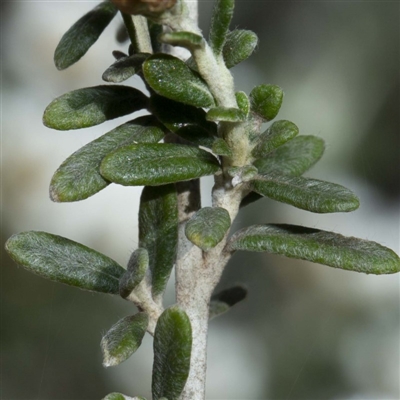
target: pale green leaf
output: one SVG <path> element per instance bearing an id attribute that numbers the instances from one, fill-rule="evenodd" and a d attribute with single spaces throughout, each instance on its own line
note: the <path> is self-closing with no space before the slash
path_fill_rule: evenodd
<path id="1" fill-rule="evenodd" d="M 266 121 L 270 121 L 276 117 L 281 107 L 283 99 L 283 93 L 282 89 L 278 86 L 274 85 L 258 85 L 251 91 L 250 96 L 251 108 L 253 112 L 257 114 Z"/>
<path id="2" fill-rule="evenodd" d="M 6 243 L 6 249 L 12 259 L 18 264 L 30 271 L 45 278 L 87 290 L 115 294 L 119 294 L 119 279 L 125 271 L 121 266 L 111 259 L 104 255 L 83 245 L 63 237 L 43 232 L 30 231 L 13 235 Z"/>
<path id="3" fill-rule="evenodd" d="M 106 134 L 84 146 L 73 154 L 62 163 L 53 176 L 50 185 L 50 196 L 53 201 L 60 202 L 69 202 L 83 200 L 95 194 L 106 187 L 110 182 L 102 177 L 100 173 L 100 165 L 103 158 L 109 153 L 122 146 L 132 143 L 156 143 L 162 139 L 164 135 L 157 120 L 152 116 L 143 116 L 119 126 Z"/>
<path id="4" fill-rule="evenodd" d="M 110 181 L 124 185 L 160 185 L 193 179 L 214 174 L 219 170 L 219 164 L 217 159 L 209 153 L 196 147 L 174 144 L 133 144 L 119 149 L 106 156 L 101 163 L 101 174 Z"/>
<path id="5" fill-rule="evenodd" d="M 118 83 L 122 82 L 141 71 L 142 65 L 145 60 L 150 56 L 150 54 L 142 53 L 138 53 L 131 56 L 121 57 L 116 60 L 102 75 L 102 79 L 107 82 Z"/>
<path id="6" fill-rule="evenodd" d="M 221 138 L 216 138 L 213 143 L 211 148 L 213 153 L 217 155 L 226 156 L 230 157 L 231 155 L 232 157 L 232 152 L 227 142 Z"/>
<path id="7" fill-rule="evenodd" d="M 139 218 L 139 247 L 147 249 L 149 256 L 149 265 L 151 273 L 152 287 L 153 295 L 156 296 L 162 294 L 164 290 L 175 262 L 178 239 L 178 213 L 177 196 L 175 185 L 165 185 L 156 187 L 146 186 L 143 190 L 140 201 Z"/>
<path id="8" fill-rule="evenodd" d="M 190 69 L 182 60 L 167 54 L 156 54 L 146 60 L 143 65 L 143 71 L 146 81 L 155 92 L 165 97 L 179 102 L 198 107 L 210 107 L 214 106 L 214 99 L 207 85 L 198 74 Z"/>
<path id="9" fill-rule="evenodd" d="M 185 232 L 186 236 L 191 242 L 205 251 L 208 251 L 217 245 L 225 236 L 231 224 L 231 220 L 228 211 L 220 207 L 204 207 L 195 213 L 190 220 L 186 223 Z"/>
<path id="10" fill-rule="evenodd" d="M 49 104 L 44 113 L 43 118 L 43 122 L 47 127 L 59 130 L 65 130 L 85 128 L 100 124 L 106 121 L 129 114 L 147 107 L 148 103 L 148 99 L 143 93 L 136 89 L 130 87 L 115 85 L 111 86 L 101 85 L 102 86 L 91 87 L 75 90 L 59 97 Z"/>
<path id="11" fill-rule="evenodd" d="M 283 225 L 255 225 L 236 232 L 230 239 L 229 250 L 245 250 L 278 254 L 293 258 L 301 259 L 342 269 L 370 274 L 388 274 L 400 272 L 400 259 L 393 251 L 375 242 L 352 237 L 346 237 L 336 233 L 299 226 L 281 224 Z"/>
<path id="12" fill-rule="evenodd" d="M 236 108 L 215 107 L 217 108 L 212 108 L 207 112 L 206 119 L 209 121 L 217 122 L 221 121 L 228 122 L 240 122 L 246 120 L 246 115 L 240 110 Z"/>
<path id="13" fill-rule="evenodd" d="M 104 398 L 102 399 L 105 400 L 146 400 L 145 398 L 141 397 L 132 397 L 134 398 L 119 393 L 113 392 L 115 393 L 111 393 Z"/>
<path id="14" fill-rule="evenodd" d="M 186 313 L 178 306 L 174 306 L 165 310 L 158 320 L 154 337 L 154 359 L 152 379 L 152 390 L 153 400 L 159 400 L 163 397 L 173 400 L 177 400 L 184 388 L 189 373 L 192 343 L 192 330 L 190 321 Z"/>
<path id="15" fill-rule="evenodd" d="M 123 318 L 114 325 L 112 327 L 101 340 L 101 347 L 103 355 L 103 366 L 105 367 L 116 366 L 128 359 L 140 346 L 147 329 L 149 321 L 149 317 L 145 312 L 141 312 L 134 315 Z"/>
<path id="16" fill-rule="evenodd" d="M 256 180 L 252 181 L 252 186 L 253 190 L 260 194 L 271 198 L 278 201 L 283 202 L 308 211 L 319 213 L 348 212 L 353 211 L 359 207 L 359 199 L 348 189 L 340 185 L 319 180 L 301 177 L 292 177 L 281 175 L 269 175 Z"/>
<path id="17" fill-rule="evenodd" d="M 229 26 L 233 15 L 235 0 L 217 0 L 213 11 L 210 30 L 209 36 L 209 40 L 211 48 L 216 56 L 222 55 L 223 48 L 226 41 L 226 38 L 229 31 Z"/>
<path id="18" fill-rule="evenodd" d="M 81 18 L 64 34 L 55 51 L 54 60 L 57 69 L 62 70 L 67 68 L 79 60 L 97 40 L 101 34 L 117 13 L 117 8 L 109 1 L 104 1 L 98 5 L 92 10 L 86 14 Z"/>
<path id="19" fill-rule="evenodd" d="M 223 48 L 223 55 L 227 68 L 231 68 L 250 57 L 254 51 L 258 43 L 258 39 L 257 35 L 253 32 L 248 30 L 235 30 L 228 33 L 225 44 Z"/>
<path id="20" fill-rule="evenodd" d="M 236 100 L 239 108 L 243 113 L 246 117 L 247 117 L 250 111 L 250 101 L 248 97 L 245 92 L 240 91 L 235 93 Z"/>
<path id="21" fill-rule="evenodd" d="M 197 48 L 204 47 L 205 42 L 202 36 L 193 33 L 191 32 L 181 31 L 179 32 L 174 32 L 164 33 L 160 35 L 159 40 L 164 43 L 174 46 L 178 46 L 193 50 Z"/>

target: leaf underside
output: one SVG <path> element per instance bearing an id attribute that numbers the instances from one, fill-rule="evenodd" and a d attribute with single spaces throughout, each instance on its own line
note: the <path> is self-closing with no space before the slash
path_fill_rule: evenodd
<path id="1" fill-rule="evenodd" d="M 212 319 L 228 311 L 232 307 L 239 302 L 245 299 L 247 295 L 247 291 L 244 287 L 240 286 L 234 286 L 236 287 L 229 288 L 217 293 L 212 296 L 210 304 L 210 309 L 209 318 Z"/>
<path id="2" fill-rule="evenodd" d="M 192 331 L 190 321 L 186 313 L 177 306 L 173 306 L 165 310 L 158 320 L 154 337 L 154 358 L 152 382 L 152 388 L 153 400 L 159 400 L 163 397 L 173 400 L 177 400 L 184 388 L 189 373 L 192 342 Z"/>
<path id="3" fill-rule="evenodd" d="M 119 83 L 124 81 L 136 74 L 140 71 L 143 63 L 150 55 L 145 53 L 139 53 L 131 56 L 122 57 L 117 60 L 103 73 L 102 78 L 105 82 Z"/>
<path id="4" fill-rule="evenodd" d="M 370 274 L 388 274 L 400 272 L 400 259 L 393 251 L 377 243 L 353 237 L 346 237 L 336 233 L 293 225 L 277 224 L 270 225 L 255 225 L 237 232 L 232 236 L 229 246 L 229 250 L 243 250 L 272 253 L 309 261 L 330 266 L 336 268 Z"/>
<path id="5" fill-rule="evenodd" d="M 26 269 L 45 278 L 87 290 L 115 294 L 119 293 L 119 279 L 125 271 L 121 266 L 111 259 L 104 255 L 83 245 L 66 238 L 44 232 L 30 231 L 14 235 L 6 242 L 6 249 L 13 260 Z"/>

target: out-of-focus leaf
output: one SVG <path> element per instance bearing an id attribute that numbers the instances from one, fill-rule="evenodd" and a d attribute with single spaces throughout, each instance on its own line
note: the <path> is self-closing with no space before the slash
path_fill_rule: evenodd
<path id="1" fill-rule="evenodd" d="M 120 148 L 106 156 L 101 163 L 101 173 L 107 180 L 124 185 L 149 185 L 153 186 L 199 178 L 200 177 L 214 174 L 220 169 L 219 164 L 216 158 L 206 151 L 190 146 L 174 144 L 134 144 Z"/>
<path id="2" fill-rule="evenodd" d="M 47 127 L 59 130 L 67 130 L 84 128 L 100 124 L 106 121 L 129 114 L 147 107 L 148 103 L 148 99 L 143 93 L 136 89 L 130 87 L 115 85 L 110 86 L 102 85 L 101 86 L 91 87 L 75 90 L 59 97 L 49 104 L 44 113 L 43 118 L 43 122 Z"/>
<path id="3" fill-rule="evenodd" d="M 278 254 L 293 258 L 301 259 L 337 268 L 370 274 L 387 274 L 400 272 L 400 259 L 393 251 L 377 243 L 353 237 L 346 237 L 336 233 L 299 226 L 280 224 L 282 225 L 255 225 L 236 232 L 230 239 L 229 250 L 245 250 Z"/>
<path id="4" fill-rule="evenodd" d="M 246 165 L 242 167 L 231 167 L 227 170 L 228 174 L 232 177 L 232 184 L 234 187 L 243 182 L 248 182 L 252 180 L 258 175 L 258 171 L 257 168 L 251 165 Z"/>
<path id="5" fill-rule="evenodd" d="M 293 139 L 299 132 L 298 128 L 294 123 L 285 120 L 275 121 L 267 131 L 262 134 L 259 139 L 259 143 L 254 149 L 252 153 L 257 158 L 265 156 L 278 147 Z"/>
<path id="6" fill-rule="evenodd" d="M 157 119 L 152 116 L 143 116 L 119 126 L 106 134 L 84 146 L 67 158 L 57 170 L 53 176 L 50 186 L 50 196 L 53 201 L 60 202 L 71 202 L 85 199 L 95 194 L 107 186 L 110 182 L 104 179 L 100 173 L 100 165 L 103 158 L 112 151 L 122 146 L 132 143 L 156 143 L 162 139 L 164 134 Z"/>
<path id="7" fill-rule="evenodd" d="M 209 131 L 198 125 L 188 125 L 184 126 L 176 131 L 175 130 L 175 134 L 188 141 L 198 146 L 202 146 L 212 148 L 214 142 L 219 139 L 212 135 Z"/>
<path id="8" fill-rule="evenodd" d="M 171 131 L 175 132 L 179 129 L 188 125 L 197 125 L 207 131 L 210 135 L 217 136 L 217 125 L 214 123 L 206 120 L 206 113 L 203 109 L 181 103 L 155 95 L 151 97 L 151 101 L 150 105 L 152 113 Z"/>
<path id="9" fill-rule="evenodd" d="M 145 398 L 141 397 L 133 397 L 133 398 L 122 394 L 120 393 L 112 393 L 108 395 L 102 400 L 146 400 Z"/>
<path id="10" fill-rule="evenodd" d="M 228 157 L 232 155 L 232 152 L 228 145 L 226 141 L 221 138 L 216 138 L 211 148 L 213 153 L 217 155 L 228 156 Z"/>
<path id="11" fill-rule="evenodd" d="M 142 15 L 152 17 L 157 17 L 165 11 L 172 7 L 176 4 L 177 0 L 132 0 L 110 0 L 123 12 L 127 14 L 136 15 Z"/>
<path id="12" fill-rule="evenodd" d="M 182 60 L 167 54 L 156 54 L 147 59 L 143 65 L 143 70 L 144 76 L 147 82 L 154 91 L 160 95 L 179 102 L 197 107 L 210 107 L 214 106 L 214 99 L 207 85 L 198 74 L 190 69 Z"/>
<path id="13" fill-rule="evenodd" d="M 175 185 L 165 185 L 157 187 L 145 186 L 141 196 L 139 214 L 139 247 L 147 249 L 149 256 L 149 265 L 151 273 L 153 296 L 157 296 L 163 293 L 175 261 L 178 239 L 178 216 L 177 195 Z"/>
<path id="14" fill-rule="evenodd" d="M 320 138 L 313 136 L 298 136 L 289 142 L 278 148 L 266 157 L 255 161 L 254 164 L 258 169 L 260 174 L 264 175 L 272 173 L 283 174 L 291 176 L 300 176 L 312 167 L 322 156 L 325 149 L 324 141 Z"/>
<path id="15" fill-rule="evenodd" d="M 145 312 L 141 312 L 134 315 L 123 318 L 114 325 L 111 328 L 101 340 L 101 345 L 103 356 L 103 366 L 106 367 L 114 366 L 118 365 L 129 358 L 140 346 L 147 329 L 149 320 L 149 316 Z"/>
<path id="16" fill-rule="evenodd" d="M 83 245 L 63 237 L 43 232 L 30 231 L 13 235 L 6 243 L 6 249 L 12 259 L 18 264 L 30 271 L 45 278 L 87 290 L 115 294 L 119 293 L 119 280 L 125 270 L 113 260 L 98 252 Z"/>
<path id="17" fill-rule="evenodd" d="M 194 244 L 203 250 L 208 251 L 214 247 L 223 239 L 231 224 L 231 220 L 228 211 L 220 207 L 204 207 L 195 213 L 190 220 L 186 223 L 185 232 L 188 239 Z"/>
<path id="18" fill-rule="evenodd" d="M 227 68 L 231 68 L 250 57 L 257 45 L 258 41 L 258 37 L 254 32 L 247 30 L 235 30 L 228 33 L 225 44 L 223 48 L 223 55 Z"/>
<path id="19" fill-rule="evenodd" d="M 239 108 L 244 114 L 247 117 L 250 111 L 250 101 L 248 97 L 245 92 L 240 91 L 235 93 L 236 100 Z"/>
<path id="20" fill-rule="evenodd" d="M 212 319 L 228 311 L 232 307 L 239 302 L 245 299 L 247 295 L 247 291 L 244 287 L 240 286 L 236 286 L 231 288 L 224 290 L 213 295 L 211 299 L 210 306 L 209 318 Z"/>
<path id="21" fill-rule="evenodd" d="M 92 10 L 86 14 L 81 18 L 64 34 L 55 51 L 54 60 L 57 69 L 62 70 L 67 68 L 79 60 L 97 40 L 101 34 L 117 13 L 116 7 L 110 1 L 104 1 L 98 5 Z"/>
<path id="22" fill-rule="evenodd" d="M 250 94 L 251 109 L 266 121 L 270 121 L 276 117 L 281 107 L 283 99 L 283 93 L 282 89 L 278 86 L 274 85 L 259 85 L 252 90 Z"/>
<path id="23" fill-rule="evenodd" d="M 128 55 L 118 50 L 114 50 L 113 52 L 112 50 L 112 54 L 115 59 L 118 60 L 122 58 L 124 58 L 128 57 Z"/>
<path id="24" fill-rule="evenodd" d="M 252 181 L 252 186 L 253 190 L 262 195 L 284 203 L 290 204 L 298 208 L 317 213 L 351 212 L 359 207 L 359 199 L 348 189 L 340 185 L 319 180 L 301 177 L 292 177 L 281 175 L 269 175 L 257 180 Z"/>
<path id="25" fill-rule="evenodd" d="M 103 73 L 102 78 L 105 82 L 119 83 L 124 81 L 136 74 L 140 71 L 143 63 L 150 55 L 145 53 L 138 53 L 131 56 L 120 58 L 116 61 Z"/>
<path id="26" fill-rule="evenodd" d="M 208 121 L 212 121 L 217 122 L 221 121 L 228 122 L 240 122 L 246 120 L 246 115 L 240 110 L 236 108 L 215 107 L 217 108 L 211 108 L 207 113 L 206 117 Z"/>
<path id="27" fill-rule="evenodd" d="M 153 400 L 159 400 L 163 397 L 173 400 L 177 400 L 183 390 L 189 373 L 192 343 L 192 330 L 189 318 L 185 312 L 178 306 L 174 306 L 165 310 L 158 320 L 154 337 L 154 359 L 152 381 L 152 390 Z"/>
<path id="28" fill-rule="evenodd" d="M 128 297 L 131 293 L 140 283 L 144 278 L 148 269 L 149 265 L 149 255 L 147 249 L 139 248 L 133 252 L 130 258 L 128 263 L 127 270 L 121 278 L 119 284 L 119 292 L 122 298 Z"/>
<path id="29" fill-rule="evenodd" d="M 226 38 L 229 31 L 229 27 L 233 14 L 235 0 L 217 0 L 214 8 L 211 23 L 209 38 L 210 45 L 215 55 L 218 56 L 222 53 Z"/>
<path id="30" fill-rule="evenodd" d="M 198 48 L 204 46 L 205 42 L 202 36 L 190 32 L 180 31 L 182 32 L 177 32 L 163 33 L 159 38 L 161 42 L 175 46 L 183 47 L 189 49 L 193 49 Z"/>

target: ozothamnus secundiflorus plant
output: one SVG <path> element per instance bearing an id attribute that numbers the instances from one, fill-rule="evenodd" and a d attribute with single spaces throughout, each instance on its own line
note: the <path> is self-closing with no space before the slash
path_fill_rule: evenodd
<path id="1" fill-rule="evenodd" d="M 206 343 L 209 319 L 226 311 L 247 295 L 243 287 L 235 287 L 213 295 L 214 290 L 229 259 L 238 250 L 268 252 L 357 272 L 383 274 L 400 272 L 400 259 L 393 251 L 376 243 L 331 232 L 285 224 L 259 224 L 230 233 L 230 227 L 240 208 L 264 196 L 315 213 L 349 212 L 358 208 L 359 200 L 351 191 L 339 185 L 302 176 L 320 159 L 324 151 L 324 141 L 314 136 L 302 136 L 294 123 L 284 120 L 274 121 L 264 132 L 261 125 L 275 119 L 282 104 L 283 92 L 278 86 L 263 84 L 254 88 L 249 95 L 234 90 L 234 82 L 229 69 L 249 57 L 257 45 L 257 37 L 251 30 L 229 30 L 235 0 L 216 0 L 209 37 L 204 38 L 196 20 L 196 2 L 183 0 L 114 0 L 102 2 L 73 25 L 62 38 L 55 52 L 55 64 L 60 71 L 78 62 L 120 10 L 130 44 L 128 53 L 112 52 L 116 60 L 103 74 L 103 80 L 113 84 L 84 88 L 70 92 L 54 100 L 45 110 L 43 118 L 45 126 L 60 130 L 85 128 L 141 110 L 147 110 L 149 115 L 132 119 L 81 148 L 63 162 L 50 181 L 50 197 L 55 202 L 73 202 L 88 198 L 112 183 L 124 185 L 144 186 L 139 208 L 139 248 L 133 252 L 125 269 L 106 256 L 72 240 L 44 232 L 24 232 L 11 237 L 5 245 L 12 259 L 32 272 L 53 280 L 88 290 L 118 295 L 134 304 L 140 312 L 119 320 L 103 338 L 101 344 L 105 366 L 114 366 L 124 361 L 137 350 L 146 332 L 154 336 L 154 361 L 152 381 L 152 400 L 205 400 Z M 199 178 L 213 174 L 212 207 L 201 208 Z M 174 265 L 176 280 L 176 305 L 163 309 L 163 293 Z M 137 73 L 146 85 L 149 95 L 129 86 L 118 85 Z M 125 394 L 113 393 L 105 397 L 109 400 L 130 399 Z"/>

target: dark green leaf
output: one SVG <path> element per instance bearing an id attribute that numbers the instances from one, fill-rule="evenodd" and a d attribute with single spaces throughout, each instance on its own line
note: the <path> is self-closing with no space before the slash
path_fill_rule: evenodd
<path id="1" fill-rule="evenodd" d="M 104 179 L 100 173 L 100 163 L 105 156 L 114 150 L 122 146 L 132 143 L 156 143 L 163 138 L 164 134 L 160 128 L 157 120 L 152 116 L 143 116 L 122 125 L 84 146 L 65 160 L 55 173 L 51 181 L 50 188 L 50 196 L 53 201 L 60 202 L 71 202 L 85 199 L 95 194 L 107 186 L 110 182 Z"/>
<path id="2" fill-rule="evenodd" d="M 213 153 L 217 155 L 228 156 L 232 156 L 232 152 L 229 146 L 226 141 L 221 138 L 216 138 L 211 148 Z"/>
<path id="3" fill-rule="evenodd" d="M 212 319 L 228 311 L 232 307 L 239 302 L 245 299 L 247 295 L 247 291 L 244 287 L 240 286 L 236 286 L 217 293 L 212 296 L 210 304 L 210 311 L 209 318 Z"/>
<path id="4" fill-rule="evenodd" d="M 43 118 L 43 122 L 47 127 L 59 130 L 63 130 L 78 129 L 97 125 L 109 120 L 126 115 L 147 107 L 148 99 L 143 93 L 136 89 L 119 85 L 107 86 L 99 86 L 80 89 L 67 93 L 57 98 L 46 108 Z"/>
<path id="5" fill-rule="evenodd" d="M 226 38 L 229 31 L 229 27 L 233 14 L 235 0 L 217 0 L 214 8 L 211 23 L 209 38 L 210 45 L 215 55 L 218 56 L 222 53 Z"/>
<path id="6" fill-rule="evenodd" d="M 206 120 L 206 113 L 203 109 L 187 105 L 156 95 L 151 97 L 151 111 L 167 128 L 173 132 L 175 132 L 179 129 L 188 125 L 197 125 L 206 130 L 211 136 L 217 136 L 217 125 L 214 123 Z"/>
<path id="7" fill-rule="evenodd" d="M 216 140 L 219 139 L 213 136 L 210 132 L 198 125 L 192 125 L 187 125 L 175 131 L 175 134 L 188 141 L 198 146 L 202 146 L 206 147 L 211 148 Z"/>
<path id="8" fill-rule="evenodd" d="M 231 68 L 250 57 L 257 45 L 258 41 L 258 37 L 254 32 L 247 30 L 235 30 L 228 33 L 225 44 L 223 48 L 223 55 L 227 68 Z"/>
<path id="9" fill-rule="evenodd" d="M 139 213 L 139 247 L 147 249 L 149 256 L 150 268 L 152 279 L 152 290 L 154 296 L 162 294 L 164 290 L 175 262 L 178 238 L 178 215 L 177 196 L 175 185 L 162 185 L 164 186 L 154 187 L 146 186 L 143 191 L 141 197 Z"/>
<path id="10" fill-rule="evenodd" d="M 115 62 L 103 73 L 102 78 L 105 82 L 119 83 L 124 81 L 136 74 L 140 72 L 143 62 L 151 55 L 144 53 L 139 53 L 133 55 L 120 58 Z"/>
<path id="11" fill-rule="evenodd" d="M 147 250 L 143 248 L 139 248 L 133 252 L 130 258 L 128 263 L 127 270 L 121 278 L 119 284 L 119 290 L 121 298 L 127 298 L 131 293 L 140 283 L 144 278 L 149 267 L 149 255 Z"/>
<path id="12" fill-rule="evenodd" d="M 64 34 L 55 51 L 54 60 L 57 69 L 62 70 L 67 68 L 79 60 L 97 40 L 107 26 L 117 13 L 116 7 L 110 1 L 105 1 L 98 5 L 92 10 L 86 14 L 80 19 Z"/>
<path id="13" fill-rule="evenodd" d="M 292 177 L 281 175 L 265 176 L 259 180 L 254 180 L 252 183 L 253 190 L 260 194 L 271 198 L 278 201 L 290 204 L 298 208 L 317 213 L 351 212 L 359 207 L 359 200 L 351 191 L 340 185 L 319 180 L 301 177 Z"/>
<path id="14" fill-rule="evenodd" d="M 299 176 L 303 174 L 308 170 L 321 158 L 325 148 L 324 141 L 320 138 L 313 136 L 299 136 L 275 150 L 266 157 L 255 161 L 254 164 L 258 169 L 260 174 L 264 175 L 272 173 L 283 174 L 291 176 Z"/>
<path id="15" fill-rule="evenodd" d="M 266 252 L 283 255 L 288 257 L 306 260 L 342 269 L 373 274 L 387 274 L 400 272 L 400 259 L 393 251 L 377 243 L 353 237 L 347 237 L 331 232 L 298 226 L 281 224 L 283 225 L 256 225 L 239 231 L 232 236 L 229 246 L 231 250 L 244 250 Z"/>
<path id="16" fill-rule="evenodd" d="M 114 366 L 118 365 L 129 358 L 140 346 L 147 329 L 149 321 L 149 317 L 144 311 L 131 316 L 125 317 L 117 322 L 107 333 L 101 340 L 101 345 L 103 356 L 103 366 L 106 367 Z"/>
<path id="17" fill-rule="evenodd" d="M 267 131 L 262 134 L 259 139 L 259 143 L 254 149 L 252 153 L 254 157 L 261 157 L 265 156 L 276 148 L 281 146 L 287 142 L 291 140 L 298 135 L 299 131 L 297 126 L 294 123 L 284 120 L 274 122 Z"/>
<path id="18" fill-rule="evenodd" d="M 216 122 L 220 121 L 229 122 L 240 122 L 246 120 L 246 115 L 240 110 L 236 108 L 215 107 L 217 108 L 211 108 L 207 113 L 206 117 L 208 121 L 212 121 Z"/>
<path id="19" fill-rule="evenodd" d="M 189 49 L 193 49 L 198 48 L 204 46 L 205 42 L 202 36 L 195 34 L 191 32 L 186 32 L 183 31 L 179 32 L 175 32 L 165 33 L 160 36 L 160 41 L 170 45 L 183 47 Z"/>
<path id="20" fill-rule="evenodd" d="M 143 65 L 143 71 L 146 81 L 155 92 L 167 98 L 183 103 L 198 107 L 210 107 L 214 106 L 214 99 L 207 85 L 198 74 L 190 69 L 182 60 L 167 54 L 156 54 L 145 61 Z"/>
<path id="21" fill-rule="evenodd" d="M 245 92 L 240 91 L 235 93 L 236 100 L 239 108 L 244 114 L 247 117 L 250 111 L 250 101 L 248 97 Z"/>
<path id="22" fill-rule="evenodd" d="M 98 252 L 74 241 L 55 235 L 43 232 L 30 231 L 17 234 L 11 237 L 6 244 L 6 250 L 14 261 L 28 270 L 36 274 L 49 279 L 55 281 L 78 287 L 82 289 L 113 294 L 118 294 L 119 290 L 119 280 L 125 270 L 113 260 Z"/>
<path id="23" fill-rule="evenodd" d="M 124 185 L 151 185 L 153 186 L 199 178 L 199 177 L 215 174 L 219 169 L 219 165 L 217 159 L 206 151 L 190 146 L 174 144 L 133 144 L 119 149 L 106 156 L 101 164 L 101 174 L 110 181 Z"/>
<path id="24" fill-rule="evenodd" d="M 225 236 L 231 224 L 230 217 L 228 211 L 223 208 L 217 207 L 204 207 L 194 214 L 192 218 L 186 223 L 185 232 L 186 236 L 191 242 L 205 251 L 208 251 L 217 245 Z"/>
<path id="25" fill-rule="evenodd" d="M 283 93 L 282 89 L 278 86 L 274 85 L 259 85 L 252 90 L 250 94 L 251 109 L 266 121 L 270 121 L 276 117 L 281 107 L 283 99 Z"/>
<path id="26" fill-rule="evenodd" d="M 184 388 L 189 373 L 192 342 L 192 332 L 190 320 L 185 312 L 176 305 L 165 310 L 159 319 L 155 330 L 154 341 L 154 359 L 152 381 L 152 390 L 153 400 L 160 400 L 161 397 L 165 397 L 171 400 L 177 400 Z"/>

